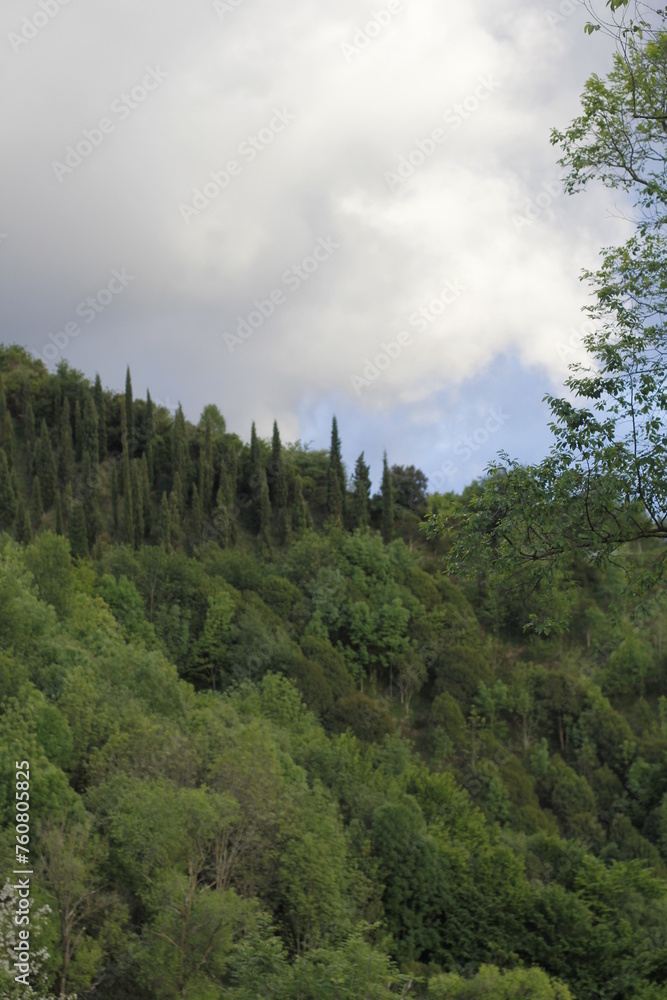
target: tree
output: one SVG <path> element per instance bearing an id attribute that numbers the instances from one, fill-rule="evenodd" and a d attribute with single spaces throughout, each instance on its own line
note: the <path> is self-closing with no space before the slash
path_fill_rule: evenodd
<path id="1" fill-rule="evenodd" d="M 33 477 L 32 490 L 32 522 L 37 532 L 40 530 L 43 516 L 43 507 L 39 477 L 37 475 Z"/>
<path id="2" fill-rule="evenodd" d="M 300 476 L 296 473 L 293 482 L 292 525 L 292 529 L 297 534 L 304 531 L 312 526 L 312 518 L 303 494 L 302 481 Z"/>
<path id="3" fill-rule="evenodd" d="M 189 479 L 189 459 L 186 426 L 183 411 L 181 405 L 179 404 L 174 420 L 172 435 L 172 470 L 173 482 L 179 475 L 183 487 L 187 486 Z"/>
<path id="4" fill-rule="evenodd" d="M 30 476 L 33 470 L 33 465 L 36 441 L 35 418 L 30 395 L 28 394 L 26 400 L 23 418 L 24 436 L 26 451 L 26 467 L 27 475 Z"/>
<path id="5" fill-rule="evenodd" d="M 104 461 L 108 454 L 107 429 L 107 411 L 106 400 L 99 374 L 96 374 L 94 386 L 94 401 L 98 422 L 98 455 L 99 461 Z"/>
<path id="6" fill-rule="evenodd" d="M 192 531 L 195 544 L 199 544 L 202 536 L 202 506 L 199 491 L 196 484 L 193 486 L 191 507 L 192 511 Z"/>
<path id="7" fill-rule="evenodd" d="M 69 527 L 68 534 L 72 558 L 78 559 L 87 557 L 88 553 L 88 534 L 83 503 L 78 503 L 73 506 L 69 521 Z"/>
<path id="8" fill-rule="evenodd" d="M 4 450 L 0 449 L 0 529 L 9 531 L 13 526 L 17 510 L 17 501 L 15 485 L 13 476 L 9 469 L 6 456 Z"/>
<path id="9" fill-rule="evenodd" d="M 57 536 L 63 536 L 65 532 L 64 528 L 63 507 L 61 495 L 59 491 L 56 498 L 56 508 L 55 531 Z"/>
<path id="10" fill-rule="evenodd" d="M 127 422 L 127 427 L 128 443 L 130 458 L 134 455 L 136 448 L 136 430 L 133 394 L 129 364 L 126 373 L 125 398 L 125 406 Z"/>
<path id="11" fill-rule="evenodd" d="M 95 877 L 95 865 L 101 852 L 84 824 L 69 825 L 62 821 L 46 825 L 40 837 L 40 868 L 47 892 L 53 900 L 60 939 L 59 995 L 63 998 L 67 996 L 69 986 L 74 985 L 85 989 L 92 981 L 102 962 L 103 952 L 99 943 L 86 932 L 90 920 L 105 904 Z"/>
<path id="12" fill-rule="evenodd" d="M 32 540 L 32 532 L 29 512 L 22 497 L 19 502 L 17 518 L 16 519 L 16 540 L 26 545 L 30 544 Z"/>
<path id="13" fill-rule="evenodd" d="M 590 25 L 590 30 L 603 29 L 616 37 L 618 50 L 606 81 L 591 76 L 582 95 L 583 113 L 563 132 L 554 129 L 551 141 L 561 147 L 566 190 L 573 194 L 595 180 L 612 189 L 622 188 L 634 201 L 636 230 L 623 246 L 603 249 L 599 270 L 583 272 L 593 292 L 593 304 L 586 308 L 593 326 L 583 339 L 590 360 L 571 365 L 567 399 L 546 395 L 554 419 L 550 426 L 555 440 L 548 457 L 538 465 L 524 467 L 504 453 L 491 465 L 478 493 L 465 502 L 455 502 L 449 514 L 430 517 L 429 535 L 446 533 L 452 542 L 445 562 L 449 573 L 475 576 L 496 593 L 511 588 L 522 593 L 525 626 L 542 633 L 566 627 L 568 609 L 554 610 L 555 591 L 567 580 L 574 553 L 598 567 L 620 558 L 627 576 L 626 596 L 640 606 L 665 574 L 667 549 L 661 542 L 667 537 L 667 369 L 664 364 L 667 311 L 667 244 L 663 233 L 667 215 L 667 142 L 665 106 L 667 95 L 667 35 L 663 11 L 644 18 L 645 4 L 611 1 L 609 18 Z M 654 544 L 648 561 L 626 559 L 624 544 L 640 540 Z"/>
<path id="14" fill-rule="evenodd" d="M 90 456 L 91 467 L 96 469 L 99 461 L 99 440 L 98 417 L 92 395 L 86 387 L 84 395 L 83 419 L 82 423 L 83 445 L 83 457 L 87 454 Z"/>
<path id="15" fill-rule="evenodd" d="M 46 421 L 42 421 L 36 459 L 36 473 L 39 478 L 43 504 L 46 511 L 50 510 L 55 501 L 57 486 L 57 471 Z"/>
<path id="16" fill-rule="evenodd" d="M 162 546 L 167 553 L 171 551 L 171 537 L 170 514 L 169 504 L 166 493 L 163 490 L 160 507 L 160 541 Z"/>
<path id="17" fill-rule="evenodd" d="M 287 477 L 282 452 L 282 446 L 277 421 L 274 421 L 273 429 L 272 448 L 269 483 L 270 499 L 274 514 L 275 528 L 279 544 L 284 544 L 287 539 L 289 527 L 287 505 L 288 498 Z"/>
<path id="18" fill-rule="evenodd" d="M 118 485 L 118 479 L 115 462 L 113 462 L 111 468 L 111 495 L 112 517 L 113 529 L 115 533 L 118 529 L 119 519 L 118 496 L 119 492 Z"/>
<path id="19" fill-rule="evenodd" d="M 426 512 L 427 503 L 426 499 L 428 483 L 427 478 L 423 472 L 413 466 L 406 467 L 393 465 L 391 469 L 392 486 L 395 504 L 422 514 Z"/>
<path id="20" fill-rule="evenodd" d="M 75 460 L 72 433 L 69 399 L 65 398 L 61 412 L 60 429 L 60 440 L 58 470 L 60 484 L 64 488 L 67 483 L 71 483 L 74 477 L 75 465 Z"/>
<path id="21" fill-rule="evenodd" d="M 256 431 L 254 420 L 251 429 L 250 452 L 249 490 L 251 501 L 252 528 L 259 535 L 262 525 L 262 478 L 263 470 L 259 440 Z"/>
<path id="22" fill-rule="evenodd" d="M 371 486 L 369 466 L 364 462 L 364 455 L 362 451 L 357 460 L 353 480 L 353 488 L 352 509 L 353 527 L 364 528 L 368 527 L 370 523 L 370 494 Z"/>
<path id="23" fill-rule="evenodd" d="M 381 531 L 384 542 L 387 543 L 392 540 L 394 529 L 394 505 L 392 481 L 387 461 L 386 451 L 383 457 L 383 473 L 381 486 L 382 508 L 382 512 Z"/>
<path id="24" fill-rule="evenodd" d="M 345 512 L 345 502 L 347 486 L 345 472 L 342 460 L 341 447 L 336 416 L 332 420 L 331 442 L 329 456 L 329 463 L 327 477 L 327 515 L 332 521 L 341 522 Z"/>

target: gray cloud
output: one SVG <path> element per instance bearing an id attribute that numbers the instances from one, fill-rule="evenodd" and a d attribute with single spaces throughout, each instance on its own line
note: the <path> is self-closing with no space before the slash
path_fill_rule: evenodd
<path id="1" fill-rule="evenodd" d="M 298 438 L 320 424 L 308 416 L 314 405 L 337 405 L 374 439 L 400 413 L 392 445 L 403 454 L 419 433 L 426 465 L 458 387 L 473 383 L 491 396 L 494 359 L 511 355 L 532 379 L 544 378 L 535 399 L 565 376 L 569 358 L 555 348 L 581 320 L 580 267 L 594 264 L 599 246 L 624 235 L 608 196 L 598 191 L 571 201 L 557 193 L 558 168 L 548 131 L 574 117 L 584 79 L 609 63 L 608 42 L 583 38 L 584 11 L 558 13 L 575 5 L 479 1 L 442 7 L 433 0 L 402 0 L 401 9 L 378 16 L 389 4 L 341 2 L 328 11 L 299 0 L 278 7 L 264 0 L 186 3 L 70 0 L 24 43 L 9 37 L 32 31 L 23 18 L 41 23 L 40 4 L 8 0 L 0 14 L 1 82 L 14 97 L 5 112 L 0 231 L 3 337 L 40 353 L 74 321 L 82 327 L 57 356 L 119 388 L 129 361 L 138 391 L 147 384 L 159 399 L 182 402 L 193 420 L 208 401 L 218 402 L 232 427 L 245 437 L 253 417 L 264 434 L 277 416 L 285 437 Z M 87 324 L 77 309 L 124 267 L 135 278 Z M 278 289 L 285 298 L 233 353 L 223 339 Z M 360 393 L 353 378 L 405 330 L 412 342 Z M 296 287 L 284 277 L 329 238 L 341 245 Z M 237 165 L 219 194 L 210 175 L 226 171 L 231 160 Z M 441 299 L 447 282 L 466 286 L 451 302 Z M 201 206 L 185 222 L 182 205 Z M 488 447 L 502 447 L 501 430 Z M 481 413 L 494 399 L 479 397 Z M 153 90 L 140 88 L 164 74 Z"/>

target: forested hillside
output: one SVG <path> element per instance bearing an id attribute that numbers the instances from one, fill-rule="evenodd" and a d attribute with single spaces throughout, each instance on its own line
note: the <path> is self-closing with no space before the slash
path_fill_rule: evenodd
<path id="1" fill-rule="evenodd" d="M 0 719 L 3 871 L 7 874 L 0 915 L 2 997 L 73 997 L 107 1000 L 349 998 L 634 998 L 667 998 L 667 657 L 662 647 L 667 615 L 660 591 L 640 619 L 623 606 L 623 560 L 651 560 L 651 551 L 625 548 L 615 566 L 599 569 L 572 555 L 569 570 L 555 581 L 551 599 L 570 620 L 569 630 L 525 629 L 533 599 L 509 585 L 502 591 L 442 574 L 451 536 L 428 538 L 418 528 L 424 513 L 451 511 L 457 497 L 426 497 L 423 473 L 385 463 L 380 494 L 373 496 L 363 454 L 348 476 L 335 420 L 328 452 L 257 437 L 253 426 L 249 444 L 228 432 L 218 408 L 207 405 L 197 426 L 133 394 L 129 372 L 124 393 L 93 384 L 63 362 L 53 374 L 20 347 L 0 350 Z M 16 982 L 12 958 L 16 850 L 15 761 L 30 767 L 31 987 Z"/>

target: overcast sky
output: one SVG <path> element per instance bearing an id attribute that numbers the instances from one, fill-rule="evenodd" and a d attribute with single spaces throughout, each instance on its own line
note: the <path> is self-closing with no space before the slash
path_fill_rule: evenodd
<path id="1" fill-rule="evenodd" d="M 213 401 L 245 441 L 253 418 L 264 437 L 277 418 L 283 438 L 328 448 L 331 417 L 336 412 L 348 469 L 363 448 L 377 485 L 384 448 L 392 464 L 417 464 L 437 489 L 461 489 L 501 447 L 524 461 L 539 459 L 550 443 L 543 393 L 559 388 L 576 356 L 587 291 L 578 278 L 582 267 L 595 265 L 599 248 L 625 235 L 609 193 L 592 190 L 573 199 L 560 194 L 558 154 L 548 141 L 551 126 L 564 127 L 577 113 L 584 79 L 609 67 L 609 42 L 583 33 L 586 12 L 573 0 L 338 1 L 199 0 L 5 0 L 0 11 L 0 71 L 4 102 L 0 172 L 0 274 L 3 341 L 23 344 L 54 368 L 61 358 L 118 391 L 130 364 L 135 395 L 150 394 L 196 423 L 204 405 Z"/>

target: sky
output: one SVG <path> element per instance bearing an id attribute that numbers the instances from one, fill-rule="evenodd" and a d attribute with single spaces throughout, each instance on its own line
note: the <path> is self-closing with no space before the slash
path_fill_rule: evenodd
<path id="1" fill-rule="evenodd" d="M 385 449 L 390 464 L 416 465 L 427 474 L 431 490 L 459 490 L 478 476 L 501 448 L 524 463 L 541 459 L 551 444 L 544 393 L 560 391 L 571 362 L 581 359 L 587 295 L 580 269 L 595 266 L 600 247 L 622 240 L 628 231 L 612 195 L 601 189 L 566 197 L 549 131 L 575 118 L 584 81 L 610 68 L 610 40 L 584 34 L 585 10 L 576 0 L 382 0 L 315 4 L 312 0 L 94 0 L 5 0 L 0 11 L 0 80 L 4 96 L 0 169 L 0 341 L 22 344 L 54 370 L 61 360 L 120 392 L 130 365 L 135 398 L 146 393 L 173 411 L 179 402 L 194 423 L 207 403 L 217 404 L 231 429 L 248 441 L 252 420 L 265 438 L 277 418 L 283 439 L 326 449 L 335 413 L 349 472 L 363 449 L 377 486 Z"/>

